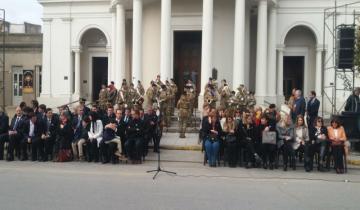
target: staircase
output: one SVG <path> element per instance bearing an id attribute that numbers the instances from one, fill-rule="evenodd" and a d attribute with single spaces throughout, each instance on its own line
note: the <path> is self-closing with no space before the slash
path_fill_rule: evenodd
<path id="1" fill-rule="evenodd" d="M 200 151 L 201 149 L 201 145 L 199 142 L 199 133 L 201 120 L 200 117 L 201 116 L 199 111 L 196 111 L 195 115 L 191 116 L 190 121 L 189 119 L 188 126 L 186 132 L 186 138 L 183 139 L 179 138 L 179 129 L 178 112 L 179 111 L 175 110 L 175 114 L 171 118 L 171 122 L 169 127 L 164 127 L 163 130 L 163 136 L 161 140 L 160 146 L 162 149 L 171 150 L 183 150 Z"/>

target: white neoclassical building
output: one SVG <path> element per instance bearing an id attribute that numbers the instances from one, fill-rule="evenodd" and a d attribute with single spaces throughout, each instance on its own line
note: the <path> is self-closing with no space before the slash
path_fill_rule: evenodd
<path id="1" fill-rule="evenodd" d="M 244 84 L 256 93 L 259 103 L 270 102 L 281 102 L 294 87 L 302 89 L 306 93 L 313 89 L 320 95 L 324 86 L 334 82 L 332 76 L 323 73 L 322 62 L 330 56 L 329 49 L 333 48 L 331 36 L 326 35 L 324 40 L 324 9 L 334 6 L 335 0 L 158 0 L 38 0 L 43 6 L 43 50 L 42 91 L 39 101 L 55 106 L 75 100 L 80 96 L 91 100 L 96 99 L 101 84 L 114 81 L 118 88 L 123 78 L 134 81 L 142 80 L 146 87 L 159 73 L 163 79 L 175 78 L 181 89 L 184 79 L 192 78 L 200 90 L 211 76 L 215 76 L 219 79 L 226 79 L 234 89 L 240 84 Z M 338 5 L 352 2 L 348 0 L 337 0 Z M 352 20 L 344 18 L 343 23 Z"/>

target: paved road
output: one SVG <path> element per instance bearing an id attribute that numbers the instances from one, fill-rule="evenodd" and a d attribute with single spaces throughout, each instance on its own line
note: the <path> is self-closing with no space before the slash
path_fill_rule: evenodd
<path id="1" fill-rule="evenodd" d="M 360 179 L 360 170 L 354 169 L 345 175 L 338 175 L 331 173 L 313 173 L 309 174 L 302 171 L 290 171 L 286 173 L 279 171 L 267 171 L 259 169 L 248 170 L 239 168 L 234 169 L 226 168 L 209 168 L 196 163 L 167 162 L 163 163 L 166 169 L 178 172 L 178 176 L 173 176 L 162 174 L 154 181 L 151 175 L 144 172 L 155 167 L 155 162 L 149 161 L 142 165 L 104 165 L 91 163 L 53 163 L 9 162 L 0 161 L 0 210 L 16 210 L 20 209 L 33 210 L 82 209 L 91 210 L 107 209 L 152 209 L 157 210 L 182 209 L 285 209 L 359 209 Z"/>

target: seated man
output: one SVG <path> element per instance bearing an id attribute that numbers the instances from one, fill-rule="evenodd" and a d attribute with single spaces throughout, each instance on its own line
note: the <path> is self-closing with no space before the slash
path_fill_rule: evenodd
<path id="1" fill-rule="evenodd" d="M 9 118 L 4 111 L 0 109 L 0 160 L 3 160 L 4 152 L 4 145 L 8 140 L 9 122 Z"/>
<path id="2" fill-rule="evenodd" d="M 31 161 L 35 161 L 39 160 L 40 161 L 45 159 L 44 154 L 44 149 L 43 151 L 44 146 L 41 137 L 45 134 L 45 130 L 42 121 L 37 119 L 37 115 L 35 113 L 31 112 L 28 116 L 29 120 L 25 122 L 23 127 L 22 132 L 23 137 L 21 141 L 22 158 L 21 160 L 23 161 L 28 159 L 27 154 L 27 145 L 30 144 L 31 146 L 32 156 Z"/>
<path id="3" fill-rule="evenodd" d="M 84 145 L 88 142 L 89 136 L 88 138 L 88 133 L 90 129 L 90 121 L 89 117 L 85 117 L 82 121 L 81 119 L 81 125 L 78 129 L 78 135 L 76 135 L 72 143 L 72 152 L 73 150 L 74 159 L 77 160 L 84 161 L 85 159 L 84 153 L 83 150 Z"/>
<path id="4" fill-rule="evenodd" d="M 132 120 L 129 121 L 127 128 L 126 126 L 127 140 L 125 146 L 128 153 L 128 157 L 136 164 L 140 163 L 141 161 L 143 146 L 143 136 L 144 136 L 143 132 L 144 128 L 143 123 L 140 118 L 140 114 L 138 110 L 134 110 L 130 113 L 132 113 Z"/>
<path id="5" fill-rule="evenodd" d="M 10 125 L 8 135 L 9 133 L 9 143 L 7 156 L 7 160 L 9 161 L 13 161 L 14 159 L 14 150 L 15 148 L 19 148 L 20 142 L 22 138 L 21 128 L 25 118 L 23 115 L 22 110 L 20 107 L 17 107 L 15 111 L 16 113 L 12 120 Z M 18 157 L 20 160 L 20 151 L 17 152 L 19 153 Z"/>
<path id="6" fill-rule="evenodd" d="M 55 114 L 53 114 L 53 112 L 51 108 L 47 108 L 46 111 L 46 118 L 44 119 L 45 133 L 42 137 L 42 139 L 44 143 L 44 148 L 45 156 L 44 154 L 45 159 L 42 160 L 44 161 L 48 161 L 50 158 L 50 162 L 53 159 L 54 147 L 55 142 L 57 134 L 57 130 L 59 126 L 60 122 L 59 121 L 59 117 Z"/>

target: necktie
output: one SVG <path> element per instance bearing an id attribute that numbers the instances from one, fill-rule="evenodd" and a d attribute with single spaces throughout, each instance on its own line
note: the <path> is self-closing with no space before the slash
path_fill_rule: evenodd
<path id="1" fill-rule="evenodd" d="M 14 125 L 14 130 L 16 130 L 18 125 L 19 119 L 21 118 L 17 117 Z"/>

